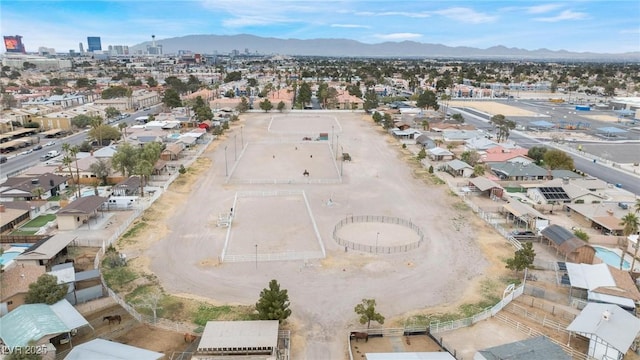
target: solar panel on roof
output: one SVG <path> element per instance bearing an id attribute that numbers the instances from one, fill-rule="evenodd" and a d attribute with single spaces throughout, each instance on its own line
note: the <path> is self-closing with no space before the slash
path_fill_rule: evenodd
<path id="1" fill-rule="evenodd" d="M 566 274 L 564 274 L 561 278 L 561 284 L 564 285 L 571 285 L 570 279 L 568 275 Z"/>
<path id="2" fill-rule="evenodd" d="M 559 187 L 540 187 L 539 190 L 546 200 L 570 200 L 570 198 L 566 193 L 563 188 Z"/>
<path id="3" fill-rule="evenodd" d="M 558 268 L 560 270 L 565 271 L 567 270 L 566 263 L 564 262 L 557 262 Z"/>

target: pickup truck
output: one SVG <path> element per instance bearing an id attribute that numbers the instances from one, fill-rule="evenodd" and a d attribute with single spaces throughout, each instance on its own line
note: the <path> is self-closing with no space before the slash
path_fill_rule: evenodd
<path id="1" fill-rule="evenodd" d="M 40 160 L 43 161 L 45 161 L 56 157 L 60 155 L 60 153 L 56 150 L 50 150 L 52 151 L 48 151 L 45 155 L 41 156 Z"/>

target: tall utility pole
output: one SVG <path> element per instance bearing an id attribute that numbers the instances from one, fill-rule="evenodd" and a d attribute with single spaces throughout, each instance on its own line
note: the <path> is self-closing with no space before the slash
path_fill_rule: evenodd
<path id="1" fill-rule="evenodd" d="M 256 271 L 258 268 L 258 244 L 255 244 L 255 261 Z"/>
<path id="2" fill-rule="evenodd" d="M 225 165 L 225 176 L 228 177 L 228 173 L 227 156 L 227 146 L 225 146 L 224 149 Z"/>

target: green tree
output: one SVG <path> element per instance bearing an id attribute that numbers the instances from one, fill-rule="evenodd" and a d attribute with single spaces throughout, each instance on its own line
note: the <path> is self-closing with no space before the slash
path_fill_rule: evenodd
<path id="1" fill-rule="evenodd" d="M 429 90 L 426 90 L 420 94 L 416 102 L 416 106 L 423 109 L 426 108 L 426 109 L 433 108 L 434 110 L 438 110 L 439 106 L 437 102 L 437 97 L 435 93 L 434 92 Z"/>
<path id="2" fill-rule="evenodd" d="M 420 161 L 426 158 L 427 154 L 426 153 L 425 147 L 421 148 L 417 155 L 417 159 Z"/>
<path id="3" fill-rule="evenodd" d="M 74 184 L 77 190 L 77 196 L 80 197 L 79 172 L 77 161 L 78 161 L 77 155 L 79 151 L 79 146 L 72 146 L 68 143 L 62 143 L 62 149 L 65 154 L 62 160 L 63 165 L 68 167 L 68 169 Z M 74 179 L 73 172 L 71 166 L 74 161 L 76 166 L 76 173 L 77 177 Z"/>
<path id="4" fill-rule="evenodd" d="M 383 120 L 383 116 L 379 111 L 378 113 L 377 111 L 373 113 L 372 118 L 373 119 L 375 123 L 379 123 Z"/>
<path id="5" fill-rule="evenodd" d="M 622 218 L 620 223 L 623 227 L 623 234 L 625 237 L 629 237 L 629 235 L 635 234 L 640 231 L 640 220 L 636 214 L 629 212 Z M 639 245 L 637 241 L 634 248 L 634 254 L 631 266 L 629 271 L 633 271 L 635 265 L 635 261 L 638 251 Z M 621 256 L 620 268 L 622 270 L 624 262 L 624 256 Z"/>
<path id="6" fill-rule="evenodd" d="M 281 322 L 289 317 L 291 314 L 288 292 L 286 289 L 280 289 L 280 284 L 274 279 L 269 282 L 269 287 L 262 290 L 260 294 L 260 298 L 256 304 L 256 309 L 258 312 L 258 316 L 260 320 L 277 320 Z"/>
<path id="7" fill-rule="evenodd" d="M 473 167 L 478 164 L 481 158 L 479 153 L 474 150 L 470 150 L 472 151 L 465 151 L 460 155 L 460 159 L 468 164 Z"/>
<path id="8" fill-rule="evenodd" d="M 163 149 L 163 145 L 161 143 L 154 142 L 145 144 L 142 148 L 137 149 L 135 159 L 135 164 L 133 170 L 135 174 L 140 176 L 141 180 L 140 187 L 141 185 L 141 193 L 144 197 L 144 186 L 153 172 L 155 164 L 158 160 Z"/>
<path id="9" fill-rule="evenodd" d="M 300 104 L 302 108 L 311 102 L 312 93 L 310 84 L 306 82 L 302 82 L 298 90 L 297 99 L 298 103 Z"/>
<path id="10" fill-rule="evenodd" d="M 42 196 L 43 196 L 45 191 L 44 190 L 41 186 L 37 186 L 39 187 L 36 187 L 31 190 L 31 194 L 38 200 L 42 200 Z"/>
<path id="11" fill-rule="evenodd" d="M 7 110 L 17 106 L 17 100 L 12 94 L 4 93 L 1 100 L 3 110 Z"/>
<path id="12" fill-rule="evenodd" d="M 636 203 L 634 205 L 634 211 L 636 214 L 640 213 L 640 199 L 636 199 Z"/>
<path id="13" fill-rule="evenodd" d="M 574 235 L 580 239 L 586 242 L 588 242 L 590 237 L 589 236 L 586 232 L 580 229 L 575 229 L 573 232 Z"/>
<path id="14" fill-rule="evenodd" d="M 25 303 L 30 304 L 40 303 L 53 304 L 63 299 L 67 293 L 68 287 L 66 284 L 58 284 L 58 279 L 56 276 L 48 274 L 43 274 L 33 283 L 29 284 L 29 289 L 25 297 Z"/>
<path id="15" fill-rule="evenodd" d="M 99 146 L 104 146 L 112 141 L 120 139 L 121 135 L 120 131 L 116 128 L 105 124 L 101 124 L 93 128 L 88 132 L 88 136 L 92 139 L 97 141 Z"/>
<path id="16" fill-rule="evenodd" d="M 510 130 L 515 129 L 515 122 L 506 118 L 503 114 L 498 114 L 491 117 L 490 122 L 495 125 L 498 131 L 497 138 L 497 142 L 506 141 L 510 134 Z"/>
<path id="17" fill-rule="evenodd" d="M 101 180 L 101 185 L 107 185 L 107 178 L 110 172 L 110 166 L 109 161 L 101 158 L 89 166 L 89 170 L 98 178 Z"/>
<path id="18" fill-rule="evenodd" d="M 385 317 L 376 311 L 376 303 L 375 299 L 362 299 L 361 303 L 356 305 L 354 309 L 355 313 L 360 316 L 359 321 L 362 324 L 367 324 L 367 328 L 370 328 L 371 321 L 375 321 L 380 324 L 384 324 Z"/>
<path id="19" fill-rule="evenodd" d="M 105 114 L 107 118 L 114 118 L 121 115 L 121 112 L 114 107 L 110 106 L 105 109 Z"/>
<path id="20" fill-rule="evenodd" d="M 121 86 L 111 86 L 113 87 L 106 88 L 102 93 L 102 99 L 109 99 L 125 97 L 128 97 L 132 94 L 131 89 Z"/>
<path id="21" fill-rule="evenodd" d="M 150 76 L 145 79 L 148 86 L 150 87 L 154 87 L 158 86 L 158 82 L 151 76 Z"/>
<path id="22" fill-rule="evenodd" d="M 132 175 L 136 164 L 136 149 L 131 145 L 127 143 L 118 146 L 116 151 L 112 157 L 111 163 L 114 169 L 117 169 L 124 177 L 128 177 Z"/>
<path id="23" fill-rule="evenodd" d="M 118 124 L 118 128 L 122 134 L 125 144 L 127 140 L 127 132 L 126 130 L 128 126 L 128 124 L 124 122 L 122 122 Z"/>
<path id="24" fill-rule="evenodd" d="M 531 268 L 533 264 L 536 255 L 533 246 L 533 242 L 525 242 L 522 249 L 515 251 L 514 257 L 506 260 L 506 268 L 513 270 L 517 272 L 521 271 L 527 268 Z"/>
<path id="25" fill-rule="evenodd" d="M 166 78 L 165 79 L 165 84 L 170 88 L 174 90 L 179 94 L 182 94 L 188 91 L 188 89 L 187 84 L 186 84 L 176 77 L 174 76 L 170 76 Z"/>
<path id="26" fill-rule="evenodd" d="M 393 128 L 394 124 L 392 116 L 388 113 L 385 113 L 383 116 L 383 128 L 387 130 Z"/>
<path id="27" fill-rule="evenodd" d="M 170 88 L 165 91 L 162 102 L 166 107 L 171 108 L 181 107 L 182 105 L 182 101 L 181 101 L 179 93 L 175 89 L 171 88 Z"/>
<path id="28" fill-rule="evenodd" d="M 76 87 L 79 88 L 85 88 L 89 87 L 89 79 L 84 77 L 80 78 L 79 77 L 76 81 Z"/>
<path id="29" fill-rule="evenodd" d="M 259 103 L 260 108 L 266 112 L 271 111 L 269 110 L 273 109 L 273 104 L 267 99 L 265 99 Z"/>
<path id="30" fill-rule="evenodd" d="M 421 123 L 423 130 L 425 130 L 425 131 L 430 129 L 430 125 L 428 121 L 429 120 L 422 120 Z"/>
<path id="31" fill-rule="evenodd" d="M 234 98 L 235 96 L 235 91 L 232 89 L 230 89 L 225 92 L 224 96 L 228 98 Z"/>
<path id="32" fill-rule="evenodd" d="M 459 113 L 456 113 L 451 116 L 452 119 L 461 124 L 465 122 L 465 119 L 463 115 Z"/>
<path id="33" fill-rule="evenodd" d="M 250 107 L 249 103 L 246 97 L 243 96 L 241 99 L 240 103 L 238 104 L 236 108 L 240 113 L 244 113 L 248 111 Z"/>
<path id="34" fill-rule="evenodd" d="M 557 169 L 571 170 L 575 169 L 573 159 L 569 155 L 562 151 L 554 149 L 549 149 L 551 150 L 546 151 L 543 157 L 544 165 L 549 168 L 554 170 Z"/>
<path id="35" fill-rule="evenodd" d="M 379 104 L 378 101 L 378 96 L 374 89 L 368 89 L 365 94 L 363 106 L 363 108 L 366 112 L 370 112 L 372 110 L 377 108 Z"/>
<path id="36" fill-rule="evenodd" d="M 284 102 L 282 101 L 280 101 L 277 105 L 277 109 L 279 112 L 283 112 L 283 110 L 284 110 L 286 106 Z"/>
<path id="37" fill-rule="evenodd" d="M 544 160 L 544 156 L 548 149 L 549 148 L 547 148 L 543 146 L 534 146 L 528 150 L 527 156 L 533 160 L 534 160 L 537 165 L 541 165 L 542 164 Z"/>
<path id="38" fill-rule="evenodd" d="M 238 71 L 228 72 L 224 79 L 225 84 L 226 83 L 236 81 L 238 81 L 242 79 L 242 75 L 240 71 Z"/>
<path id="39" fill-rule="evenodd" d="M 473 169 L 473 176 L 478 177 L 478 176 L 482 176 L 485 174 L 486 170 L 485 166 L 484 166 L 481 164 L 476 164 Z"/>

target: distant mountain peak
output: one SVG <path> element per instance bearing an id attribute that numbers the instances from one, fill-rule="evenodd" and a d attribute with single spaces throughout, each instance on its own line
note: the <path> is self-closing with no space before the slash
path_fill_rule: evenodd
<path id="1" fill-rule="evenodd" d="M 498 45 L 483 49 L 464 46 L 453 47 L 441 44 L 429 44 L 408 40 L 397 42 L 386 42 L 374 44 L 368 44 L 348 39 L 283 39 L 271 37 L 264 37 L 248 34 L 226 35 L 214 35 L 198 34 L 164 39 L 157 39 L 156 43 L 162 45 L 164 54 L 176 53 L 180 50 L 188 50 L 196 53 L 211 54 L 228 54 L 235 50 L 244 53 L 245 49 L 252 54 L 276 54 L 298 56 L 355 57 L 430 58 L 491 59 L 547 60 L 566 59 L 581 61 L 640 61 L 640 52 L 635 52 L 616 54 L 581 52 L 572 52 L 565 50 L 550 50 L 545 48 L 533 50 Z M 133 50 L 144 50 L 151 42 L 134 45 Z"/>

